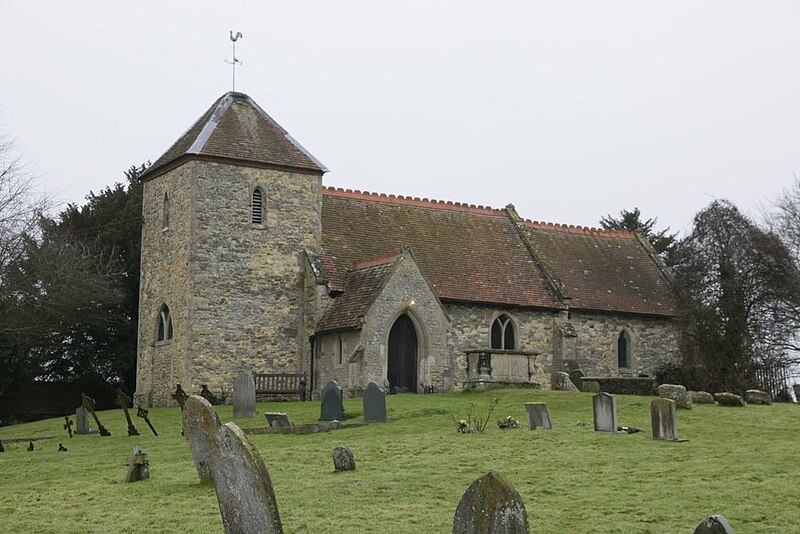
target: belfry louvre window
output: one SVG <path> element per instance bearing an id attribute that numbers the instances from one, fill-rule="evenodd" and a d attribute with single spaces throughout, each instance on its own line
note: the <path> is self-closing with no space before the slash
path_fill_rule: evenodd
<path id="1" fill-rule="evenodd" d="M 263 212 L 264 196 L 263 192 L 259 187 L 253 190 L 251 198 L 251 223 L 259 225 L 263 223 Z"/>
<path id="2" fill-rule="evenodd" d="M 164 341 L 171 340 L 173 336 L 173 328 L 169 309 L 166 304 L 163 304 L 159 312 L 158 321 L 158 327 L 156 341 Z"/>
<path id="3" fill-rule="evenodd" d="M 491 332 L 491 348 L 496 349 L 511 350 L 515 349 L 515 336 L 514 327 L 510 317 L 508 315 L 502 314 L 495 319 L 492 325 Z"/>

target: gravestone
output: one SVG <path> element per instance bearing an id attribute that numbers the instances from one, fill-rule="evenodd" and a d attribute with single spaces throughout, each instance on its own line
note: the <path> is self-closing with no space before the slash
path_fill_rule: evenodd
<path id="1" fill-rule="evenodd" d="M 133 452 L 127 462 L 128 470 L 124 482 L 127 483 L 144 480 L 149 478 L 150 471 L 149 468 L 149 461 L 146 454 L 138 447 L 134 447 Z"/>
<path id="2" fill-rule="evenodd" d="M 761 405 L 772 405 L 772 400 L 771 395 L 765 391 L 752 389 L 745 392 L 745 399 L 746 403 L 750 404 Z"/>
<path id="3" fill-rule="evenodd" d="M 0 441 L 0 452 L 5 452 L 5 449 L 3 445 L 1 439 Z"/>
<path id="4" fill-rule="evenodd" d="M 740 407 L 744 407 L 745 403 L 744 399 L 740 396 L 732 393 L 726 392 L 721 392 L 716 394 L 715 392 L 714 397 L 720 406 Z"/>
<path id="5" fill-rule="evenodd" d="M 552 429 L 552 425 L 546 403 L 540 402 L 529 402 L 525 404 L 527 414 L 529 429 L 534 430 L 537 428 Z"/>
<path id="6" fill-rule="evenodd" d="M 82 404 L 83 408 L 89 412 L 93 417 L 97 425 L 100 436 L 107 437 L 112 435 L 101 423 L 95 411 L 95 407 L 96 405 L 94 399 L 88 396 L 82 392 Z"/>
<path id="7" fill-rule="evenodd" d="M 64 416 L 65 422 L 63 428 L 68 431 L 69 438 L 73 438 L 73 433 L 72 429 L 73 423 L 69 416 Z"/>
<path id="8" fill-rule="evenodd" d="M 354 458 L 351 450 L 345 446 L 338 446 L 333 451 L 333 457 L 334 467 L 336 472 L 351 471 L 356 469 Z"/>
<path id="9" fill-rule="evenodd" d="M 594 430 L 598 432 L 618 433 L 616 400 L 614 395 L 603 392 L 593 396 Z"/>
<path id="10" fill-rule="evenodd" d="M 502 473 L 495 471 L 490 471 L 486 475 L 474 481 L 468 488 L 462 497 L 456 510 L 453 522 L 453 534 L 526 534 L 530 532 L 525 506 L 519 493 L 510 482 Z"/>
<path id="11" fill-rule="evenodd" d="M 580 391 L 584 391 L 583 384 L 583 379 L 585 375 L 581 369 L 573 369 L 568 372 L 570 379 L 575 387 Z"/>
<path id="12" fill-rule="evenodd" d="M 252 374 L 248 373 L 241 373 L 234 379 L 233 400 L 233 418 L 250 418 L 255 417 L 256 397 L 255 383 Z"/>
<path id="13" fill-rule="evenodd" d="M 343 420 L 344 416 L 342 390 L 336 381 L 330 381 L 324 388 L 321 394 L 321 409 L 320 420 L 326 421 Z"/>
<path id="14" fill-rule="evenodd" d="M 137 410 L 137 416 L 143 419 L 146 423 L 152 432 L 155 436 L 159 436 L 157 432 L 149 418 L 149 411 L 140 406 L 139 406 Z"/>
<path id="15" fill-rule="evenodd" d="M 706 518 L 698 524 L 694 531 L 694 534 L 734 534 L 734 531 L 723 515 L 714 515 Z"/>
<path id="16" fill-rule="evenodd" d="M 76 410 L 76 429 L 75 433 L 81 435 L 91 434 L 91 430 L 89 426 L 88 411 L 82 407 L 77 407 Z"/>
<path id="17" fill-rule="evenodd" d="M 283 532 L 276 501 L 268 471 L 259 453 L 239 427 L 231 422 L 221 425 L 212 405 L 202 397 L 193 395 L 186 400 L 184 414 L 184 428 L 186 436 L 197 442 L 206 441 L 201 447 L 202 459 L 210 468 L 224 527 L 226 533 L 249 534 L 279 534 Z"/>
<path id="18" fill-rule="evenodd" d="M 688 391 L 687 394 L 691 399 L 694 404 L 715 404 L 716 402 L 713 396 L 709 393 L 705 391 Z"/>
<path id="19" fill-rule="evenodd" d="M 651 402 L 651 413 L 652 435 L 654 440 L 679 441 L 677 427 L 676 404 L 675 400 L 658 398 Z"/>
<path id="20" fill-rule="evenodd" d="M 119 406 L 123 409 L 124 413 L 128 427 L 128 436 L 136 436 L 140 434 L 133 424 L 128 411 L 128 408 L 132 406 L 130 397 L 125 394 L 121 388 L 117 388 L 117 394 L 116 401 Z"/>
<path id="21" fill-rule="evenodd" d="M 575 385 L 570 377 L 569 373 L 563 372 L 554 372 L 551 377 L 551 389 L 561 391 L 571 391 L 576 392 L 580 391 Z"/>
<path id="22" fill-rule="evenodd" d="M 209 433 L 216 432 L 221 424 L 217 414 L 213 408 L 209 409 L 210 403 L 202 397 L 193 396 L 186 399 L 182 416 L 182 420 L 184 436 L 189 444 L 199 478 L 201 482 L 209 482 L 213 480 L 213 475 L 211 442 L 208 437 Z M 196 397 L 204 401 L 188 402 Z"/>
<path id="23" fill-rule="evenodd" d="M 387 422 L 386 400 L 386 393 L 374 382 L 370 382 L 367 387 L 363 399 L 363 404 L 364 420 L 368 423 L 383 423 Z"/>
<path id="24" fill-rule="evenodd" d="M 800 403 L 800 384 L 795 383 L 797 384 L 793 384 L 793 389 L 795 397 L 795 401 L 799 403 Z"/>
<path id="25" fill-rule="evenodd" d="M 287 428 L 292 429 L 293 425 L 287 412 L 265 412 L 265 417 L 267 420 L 269 426 L 273 428 Z"/>
<path id="26" fill-rule="evenodd" d="M 662 384 L 657 387 L 657 393 L 660 398 L 670 399 L 676 401 L 676 406 L 680 409 L 692 409 L 692 399 L 688 394 L 687 390 L 683 385 L 671 384 Z"/>

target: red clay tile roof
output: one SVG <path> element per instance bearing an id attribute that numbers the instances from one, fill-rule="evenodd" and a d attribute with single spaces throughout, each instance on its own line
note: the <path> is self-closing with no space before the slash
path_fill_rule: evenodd
<path id="1" fill-rule="evenodd" d="M 541 270 L 527 250 L 519 232 L 505 210 L 434 201 L 348 191 L 326 188 L 323 193 L 322 227 L 323 231 L 322 246 L 332 288 L 346 290 L 348 268 L 356 261 L 394 252 L 405 246 L 410 247 L 422 272 L 440 299 L 533 307 L 558 308 L 560 304 L 549 289 Z"/>
<path id="2" fill-rule="evenodd" d="M 557 276 L 563 285 L 565 296 L 570 297 L 569 306 L 574 309 L 625 312 L 650 315 L 671 316 L 675 314 L 675 307 L 670 283 L 643 244 L 634 233 L 552 225 L 525 221 L 524 227 L 533 248 L 546 267 Z"/>
<path id="3" fill-rule="evenodd" d="M 326 167 L 305 149 L 247 95 L 229 91 L 215 102 L 141 177 L 145 180 L 159 175 L 186 159 L 199 158 L 234 160 L 241 164 L 271 165 L 321 173 L 327 172 Z"/>
<path id="4" fill-rule="evenodd" d="M 343 292 L 326 311 L 316 328 L 317 333 L 321 333 L 344 329 L 356 328 L 360 327 L 361 318 L 365 316 L 370 306 L 378 295 L 385 282 L 394 270 L 399 254 L 395 253 L 356 263 L 347 274 Z"/>

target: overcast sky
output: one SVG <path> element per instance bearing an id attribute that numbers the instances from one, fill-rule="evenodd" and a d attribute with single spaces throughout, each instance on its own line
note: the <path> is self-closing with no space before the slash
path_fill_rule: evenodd
<path id="1" fill-rule="evenodd" d="M 693 215 L 715 198 L 727 198 L 751 215 L 790 186 L 800 166 L 800 2 L 787 0 L 553 1 L 291 1 L 224 2 L 192 1 L 0 1 L 0 124 L 44 182 L 48 192 L 64 202 L 82 203 L 85 195 L 121 180 L 128 166 L 157 158 L 222 94 L 231 89 L 229 29 L 245 34 L 237 44 L 237 89 L 248 94 L 332 171 L 323 179 L 327 185 L 504 207 L 512 202 L 523 217 L 538 220 L 596 227 L 602 215 L 636 207 L 675 230 L 688 231 Z"/>

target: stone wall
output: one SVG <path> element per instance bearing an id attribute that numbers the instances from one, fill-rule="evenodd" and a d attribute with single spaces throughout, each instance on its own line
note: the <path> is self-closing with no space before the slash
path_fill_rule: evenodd
<path id="1" fill-rule="evenodd" d="M 632 374 L 644 373 L 652 375 L 655 369 L 662 363 L 669 361 L 677 361 L 679 357 L 677 324 L 670 319 L 572 311 L 570 321 L 575 333 L 575 355 L 578 363 L 587 376 L 612 376 L 621 375 L 617 365 L 617 342 L 621 332 L 625 331 L 629 340 L 628 352 L 629 358 L 629 368 L 624 372 Z"/>

